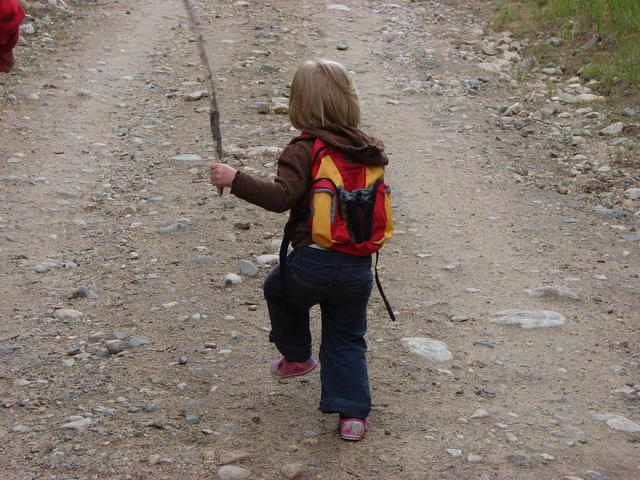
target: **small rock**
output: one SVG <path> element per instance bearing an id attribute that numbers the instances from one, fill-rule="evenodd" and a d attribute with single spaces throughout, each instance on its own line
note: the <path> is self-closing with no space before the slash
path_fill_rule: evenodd
<path id="1" fill-rule="evenodd" d="M 454 457 L 461 457 L 462 455 L 462 451 L 458 449 L 450 448 L 444 450 L 450 455 Z"/>
<path id="2" fill-rule="evenodd" d="M 303 463 L 298 462 L 292 463 L 285 465 L 281 468 L 281 472 L 284 477 L 289 480 L 293 480 L 294 479 L 304 472 L 306 467 Z"/>
<path id="3" fill-rule="evenodd" d="M 187 224 L 179 223 L 175 223 L 161 228 L 157 231 L 162 234 L 172 233 L 178 230 L 186 228 L 188 226 Z"/>
<path id="4" fill-rule="evenodd" d="M 265 254 L 267 255 L 262 255 L 257 257 L 256 260 L 259 266 L 260 265 L 273 265 L 279 263 L 279 255 L 271 254 Z"/>
<path id="5" fill-rule="evenodd" d="M 200 420 L 198 416 L 194 415 L 186 415 L 185 417 L 185 421 L 190 424 L 198 424 Z"/>
<path id="6" fill-rule="evenodd" d="M 241 230 L 249 230 L 251 225 L 252 224 L 248 221 L 239 220 L 234 222 L 234 228 Z"/>
<path id="7" fill-rule="evenodd" d="M 168 423 L 168 419 L 166 415 L 162 413 L 161 413 L 154 416 L 153 415 L 152 421 L 152 425 L 163 430 L 167 423 Z"/>
<path id="8" fill-rule="evenodd" d="M 587 471 L 586 473 L 586 477 L 590 480 L 606 480 L 603 476 L 596 472 L 592 471 Z"/>
<path id="9" fill-rule="evenodd" d="M 78 298 L 97 299 L 99 298 L 99 296 L 89 289 L 85 287 L 79 287 L 68 295 L 68 298 L 74 299 Z"/>
<path id="10" fill-rule="evenodd" d="M 438 362 L 447 362 L 453 360 L 453 354 L 448 350 L 448 346 L 443 342 L 428 338 L 416 337 L 407 337 L 401 339 L 401 342 L 406 345 L 411 353 L 429 361 Z"/>
<path id="11" fill-rule="evenodd" d="M 335 47 L 340 51 L 344 51 L 348 50 L 349 46 L 346 44 L 339 44 Z"/>
<path id="12" fill-rule="evenodd" d="M 230 465 L 226 465 L 217 470 L 217 474 L 220 480 L 242 480 L 250 478 L 250 471 L 241 467 L 234 466 Z"/>
<path id="13" fill-rule="evenodd" d="M 523 328 L 527 329 L 532 328 L 541 328 L 559 326 L 564 325 L 566 318 L 562 315 L 556 312 L 547 310 L 531 311 L 509 310 L 491 314 L 494 316 L 498 316 L 501 318 L 489 320 L 493 323 L 505 325 L 519 325 Z"/>
<path id="14" fill-rule="evenodd" d="M 348 7 L 344 5 L 340 4 L 331 4 L 326 7 L 329 10 L 343 11 L 348 12 L 352 10 Z"/>
<path id="15" fill-rule="evenodd" d="M 613 429 L 626 432 L 640 432 L 640 425 L 624 417 L 618 415 L 612 414 L 599 414 L 593 416 L 598 420 L 605 421 L 608 426 Z"/>
<path id="16" fill-rule="evenodd" d="M 105 345 L 108 351 L 112 354 L 116 354 L 121 352 L 125 349 L 125 345 L 123 341 L 121 340 L 109 340 L 105 342 Z"/>
<path id="17" fill-rule="evenodd" d="M 209 97 L 209 93 L 206 91 L 197 91 L 187 94 L 183 95 L 182 98 L 184 101 L 189 102 L 197 101 L 203 98 Z"/>
<path id="18" fill-rule="evenodd" d="M 90 418 L 84 418 L 82 417 L 78 419 L 75 419 L 61 426 L 61 428 L 68 429 L 72 429 L 78 431 L 84 430 L 85 428 L 89 426 L 92 422 Z"/>
<path id="19" fill-rule="evenodd" d="M 240 451 L 228 451 L 230 452 L 225 452 L 221 454 L 220 461 L 220 465 L 226 465 L 239 462 L 249 458 L 250 455 L 246 452 Z"/>
<path id="20" fill-rule="evenodd" d="M 625 198 L 633 200 L 640 200 L 640 188 L 630 188 L 626 190 L 625 189 L 624 196 Z"/>
<path id="21" fill-rule="evenodd" d="M 178 162 L 198 162 L 202 160 L 201 156 L 197 154 L 181 154 L 171 158 L 170 160 Z"/>
<path id="22" fill-rule="evenodd" d="M 572 290 L 570 288 L 562 286 L 546 285 L 547 286 L 535 287 L 524 291 L 532 297 L 558 297 L 567 298 L 575 300 L 580 300 L 580 296 Z"/>
<path id="23" fill-rule="evenodd" d="M 477 409 L 470 417 L 471 419 L 480 418 L 484 418 L 489 416 L 490 415 L 486 410 L 482 409 Z"/>
<path id="24" fill-rule="evenodd" d="M 636 111 L 631 107 L 627 107 L 622 110 L 621 115 L 627 117 L 632 117 L 636 116 Z"/>
<path id="25" fill-rule="evenodd" d="M 614 136 L 620 134 L 623 130 L 625 125 L 621 122 L 617 122 L 613 124 L 612 124 L 607 127 L 600 130 L 600 134 Z"/>
<path id="26" fill-rule="evenodd" d="M 242 279 L 238 274 L 232 273 L 230 273 L 225 276 L 224 280 L 224 284 L 228 286 L 229 285 L 236 285 L 242 283 Z"/>
<path id="27" fill-rule="evenodd" d="M 517 465 L 522 467 L 531 468 L 535 466 L 534 460 L 527 456 L 522 454 L 511 454 L 507 456 L 508 460 Z"/>
<path id="28" fill-rule="evenodd" d="M 562 38 L 556 37 L 552 37 L 547 40 L 547 44 L 548 44 L 555 47 L 561 46 L 563 43 L 564 42 Z"/>
<path id="29" fill-rule="evenodd" d="M 71 309 L 59 309 L 54 312 L 54 314 L 57 318 L 66 319 L 77 319 L 81 317 L 82 317 L 83 313 L 77 310 Z"/>
<path id="30" fill-rule="evenodd" d="M 132 338 L 128 341 L 128 345 L 132 347 L 139 347 L 143 345 L 147 345 L 150 343 L 149 342 L 143 339 L 139 338 Z"/>
<path id="31" fill-rule="evenodd" d="M 258 267 L 250 261 L 246 260 L 240 260 L 236 263 L 236 267 L 238 272 L 250 277 L 255 277 L 259 272 Z"/>

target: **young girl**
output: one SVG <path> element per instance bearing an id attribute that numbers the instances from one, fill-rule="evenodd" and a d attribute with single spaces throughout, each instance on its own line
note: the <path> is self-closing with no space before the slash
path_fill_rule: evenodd
<path id="1" fill-rule="evenodd" d="M 367 328 L 366 311 L 372 287 L 371 256 L 356 256 L 325 249 L 313 243 L 310 231 L 305 222 L 299 222 L 292 236 L 293 252 L 286 258 L 286 292 L 283 296 L 280 265 L 276 266 L 265 279 L 264 290 L 272 327 L 270 338 L 284 357 L 271 363 L 270 374 L 281 379 L 305 375 L 318 365 L 311 355 L 312 344 L 309 323 L 309 312 L 312 305 L 320 304 L 322 323 L 322 337 L 319 351 L 321 386 L 320 410 L 325 413 L 338 413 L 341 437 L 346 440 L 359 440 L 364 437 L 371 401 L 365 353 L 367 348 L 364 336 Z M 274 212 L 308 212 L 312 163 L 311 152 L 315 137 L 341 150 L 354 162 L 372 166 L 385 166 L 388 162 L 382 142 L 359 131 L 360 111 L 355 84 L 344 67 L 335 61 L 308 61 L 297 69 L 291 87 L 289 105 L 289 119 L 295 128 L 310 136 L 310 140 L 294 141 L 286 147 L 279 158 L 277 175 L 273 181 L 265 181 L 236 170 L 225 164 L 212 164 L 210 173 L 211 183 L 216 187 L 231 187 L 231 193 L 240 198 Z"/>

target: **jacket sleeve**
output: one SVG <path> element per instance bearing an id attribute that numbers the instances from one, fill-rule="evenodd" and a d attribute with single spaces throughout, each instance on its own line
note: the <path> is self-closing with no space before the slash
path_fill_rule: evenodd
<path id="1" fill-rule="evenodd" d="M 17 0 L 0 0 L 0 54 L 5 54 L 11 51 L 17 44 L 19 37 L 19 26 L 25 15 L 23 9 Z"/>
<path id="2" fill-rule="evenodd" d="M 231 193 L 237 197 L 273 212 L 284 212 L 301 203 L 303 196 L 308 189 L 311 173 L 311 162 L 309 149 L 304 144 L 309 142 L 299 142 L 288 145 L 282 153 L 278 161 L 278 170 L 277 175 L 273 181 L 266 181 L 240 171 L 236 172 L 231 188 Z"/>

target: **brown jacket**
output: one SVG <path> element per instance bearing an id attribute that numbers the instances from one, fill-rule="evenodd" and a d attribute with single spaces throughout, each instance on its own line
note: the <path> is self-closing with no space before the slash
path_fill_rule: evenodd
<path id="1" fill-rule="evenodd" d="M 313 140 L 303 140 L 288 145 L 282 153 L 278 161 L 277 177 L 272 181 L 265 181 L 240 171 L 236 173 L 231 188 L 231 193 L 242 199 L 271 211 L 280 212 L 295 209 L 305 213 L 308 209 L 312 160 L 311 155 Z M 384 146 L 380 140 L 367 135 L 357 128 L 333 125 L 305 130 L 303 133 L 322 139 L 326 143 L 342 150 L 354 161 L 370 166 L 383 166 L 388 164 L 388 159 L 384 151 Z M 293 249 L 307 246 L 313 243 L 307 225 L 303 223 L 297 227 L 292 240 Z"/>

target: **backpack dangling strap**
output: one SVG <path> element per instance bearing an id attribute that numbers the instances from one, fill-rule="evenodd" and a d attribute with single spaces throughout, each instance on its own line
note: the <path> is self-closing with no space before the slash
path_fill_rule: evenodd
<path id="1" fill-rule="evenodd" d="M 280 278 L 281 288 L 281 294 L 286 306 L 286 282 L 287 260 L 287 256 L 288 248 L 291 242 L 295 229 L 302 221 L 306 220 L 306 215 L 296 210 L 292 210 L 292 215 L 285 225 L 283 238 L 280 246 L 279 257 Z"/>
<path id="2" fill-rule="evenodd" d="M 392 321 L 396 321 L 396 318 L 394 314 L 390 304 L 387 299 L 385 295 L 379 278 L 377 266 L 378 265 L 379 253 L 380 252 L 376 251 L 376 258 L 374 270 L 375 272 L 375 278 L 378 289 L 390 317 Z"/>

